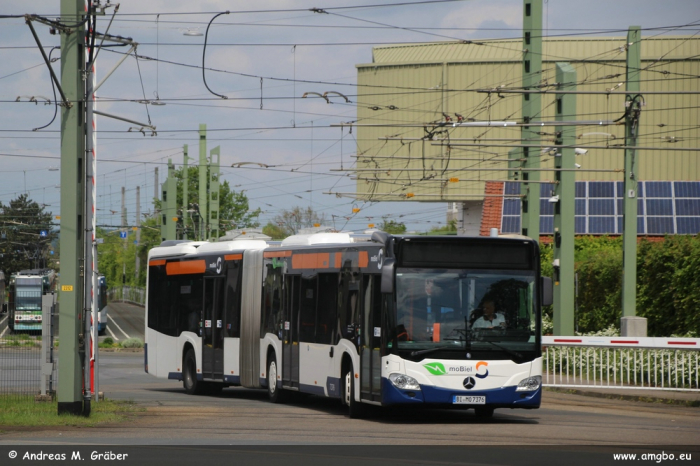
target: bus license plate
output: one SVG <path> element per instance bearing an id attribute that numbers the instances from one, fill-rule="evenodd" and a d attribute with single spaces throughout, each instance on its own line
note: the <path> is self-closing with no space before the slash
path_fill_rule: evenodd
<path id="1" fill-rule="evenodd" d="M 453 404 L 469 404 L 484 405 L 486 402 L 486 396 L 453 396 Z"/>

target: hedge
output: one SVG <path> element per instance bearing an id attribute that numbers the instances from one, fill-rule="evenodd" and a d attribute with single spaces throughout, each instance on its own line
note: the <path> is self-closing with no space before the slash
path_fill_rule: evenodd
<path id="1" fill-rule="evenodd" d="M 637 316 L 648 318 L 648 336 L 667 337 L 673 335 L 700 335 L 700 236 L 669 236 L 659 242 L 651 242 L 643 239 L 638 243 L 637 256 Z M 575 268 L 578 279 L 578 294 L 576 298 L 575 327 L 578 333 L 597 332 L 614 326 L 619 328 L 621 313 L 622 265 L 622 238 L 602 237 L 580 237 L 575 239 Z M 541 244 L 542 274 L 551 277 L 553 250 L 552 244 Z M 551 317 L 551 308 L 545 310 Z"/>

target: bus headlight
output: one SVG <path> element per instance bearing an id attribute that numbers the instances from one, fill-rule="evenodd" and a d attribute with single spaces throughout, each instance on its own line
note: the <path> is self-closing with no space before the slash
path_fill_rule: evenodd
<path id="1" fill-rule="evenodd" d="M 417 380 L 412 377 L 402 374 L 397 373 L 393 373 L 389 375 L 389 379 L 394 386 L 400 389 L 405 390 L 421 390 L 420 386 L 417 381 Z"/>
<path id="2" fill-rule="evenodd" d="M 542 377 L 540 376 L 534 376 L 521 380 L 516 388 L 516 392 L 525 391 L 534 391 L 538 389 L 541 385 Z"/>

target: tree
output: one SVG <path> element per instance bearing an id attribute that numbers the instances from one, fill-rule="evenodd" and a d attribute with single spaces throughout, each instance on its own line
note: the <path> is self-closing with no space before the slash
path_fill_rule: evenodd
<path id="1" fill-rule="evenodd" d="M 52 215 L 44 211 L 44 207 L 29 199 L 27 194 L 22 194 L 17 198 L 12 200 L 6 205 L 0 204 L 3 213 L 0 217 L 0 270 L 4 271 L 7 278 L 12 273 L 25 269 L 52 267 L 48 257 L 53 249 L 52 242 L 56 240 L 58 236 L 57 232 L 53 230 Z"/>
<path id="2" fill-rule="evenodd" d="M 454 220 L 450 220 L 446 226 L 440 227 L 434 227 L 426 234 L 431 235 L 441 235 L 456 234 L 457 230 L 457 222 Z"/>
<path id="3" fill-rule="evenodd" d="M 385 232 L 392 234 L 402 234 L 406 233 L 407 229 L 406 225 L 401 222 L 397 222 L 393 220 L 387 221 L 385 218 L 380 226 L 380 229 Z"/>
<path id="4" fill-rule="evenodd" d="M 281 213 L 274 217 L 273 221 L 279 225 L 282 230 L 286 233 L 285 237 L 296 234 L 303 228 L 309 228 L 315 226 L 319 226 L 326 222 L 325 214 L 320 215 L 310 207 L 304 208 L 297 206 L 289 210 L 282 210 Z"/>
<path id="5" fill-rule="evenodd" d="M 286 230 L 279 226 L 270 222 L 263 227 L 262 231 L 264 235 L 270 236 L 274 240 L 282 240 L 288 236 Z"/>
<path id="6" fill-rule="evenodd" d="M 177 206 L 184 210 L 178 213 L 179 218 L 177 227 L 179 238 L 181 231 L 185 239 L 195 239 L 195 234 L 200 226 L 200 216 L 206 216 L 207 206 L 199 206 L 199 167 L 189 165 L 187 175 L 188 197 L 187 202 L 183 202 L 184 172 L 184 167 L 180 167 L 173 172 L 177 180 Z M 219 235 L 223 236 L 227 230 L 238 228 L 255 228 L 259 226 L 257 219 L 261 212 L 260 208 L 250 212 L 248 197 L 242 191 L 238 192 L 231 190 L 228 181 L 220 181 L 219 194 L 219 212 L 218 216 L 219 228 Z M 156 199 L 154 203 L 156 210 L 161 210 L 161 201 Z"/>
<path id="7" fill-rule="evenodd" d="M 106 230 L 98 227 L 96 236 L 103 240 L 98 246 L 98 273 L 105 275 L 108 287 L 123 285 L 145 287 L 146 281 L 148 251 L 161 243 L 160 230 L 158 226 L 156 217 L 149 217 L 140 224 L 141 232 L 139 245 L 135 243 L 136 237 L 135 231 L 129 231 L 126 239 L 119 238 L 119 229 Z M 138 276 L 135 269 L 135 259 L 138 254 L 140 264 Z"/>

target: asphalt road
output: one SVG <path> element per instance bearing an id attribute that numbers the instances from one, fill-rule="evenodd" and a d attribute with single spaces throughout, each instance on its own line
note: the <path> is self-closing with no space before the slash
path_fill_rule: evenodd
<path id="1" fill-rule="evenodd" d="M 696 408 L 638 402 L 605 399 L 545 391 L 540 410 L 497 410 L 493 418 L 488 420 L 477 419 L 471 411 L 387 409 L 374 410 L 366 420 L 348 419 L 339 401 L 316 397 L 300 397 L 286 404 L 270 404 L 265 391 L 239 388 L 225 389 L 220 396 L 190 396 L 185 394 L 180 382 L 158 379 L 144 372 L 143 353 L 104 353 L 100 355 L 100 389 L 110 399 L 131 400 L 148 409 L 127 424 L 87 429 L 57 428 L 27 432 L 5 432 L 0 437 L 0 443 L 23 442 L 47 444 L 74 442 L 102 444 L 137 445 L 157 444 L 166 445 L 410 445 L 571 445 L 621 446 L 696 445 L 700 435 L 700 410 Z"/>
<path id="2" fill-rule="evenodd" d="M 125 303 L 111 302 L 108 306 L 108 313 L 107 311 L 108 321 L 104 337 L 111 337 L 114 341 L 119 342 L 131 338 L 136 338 L 144 341 L 145 311 L 143 307 L 136 306 Z"/>

